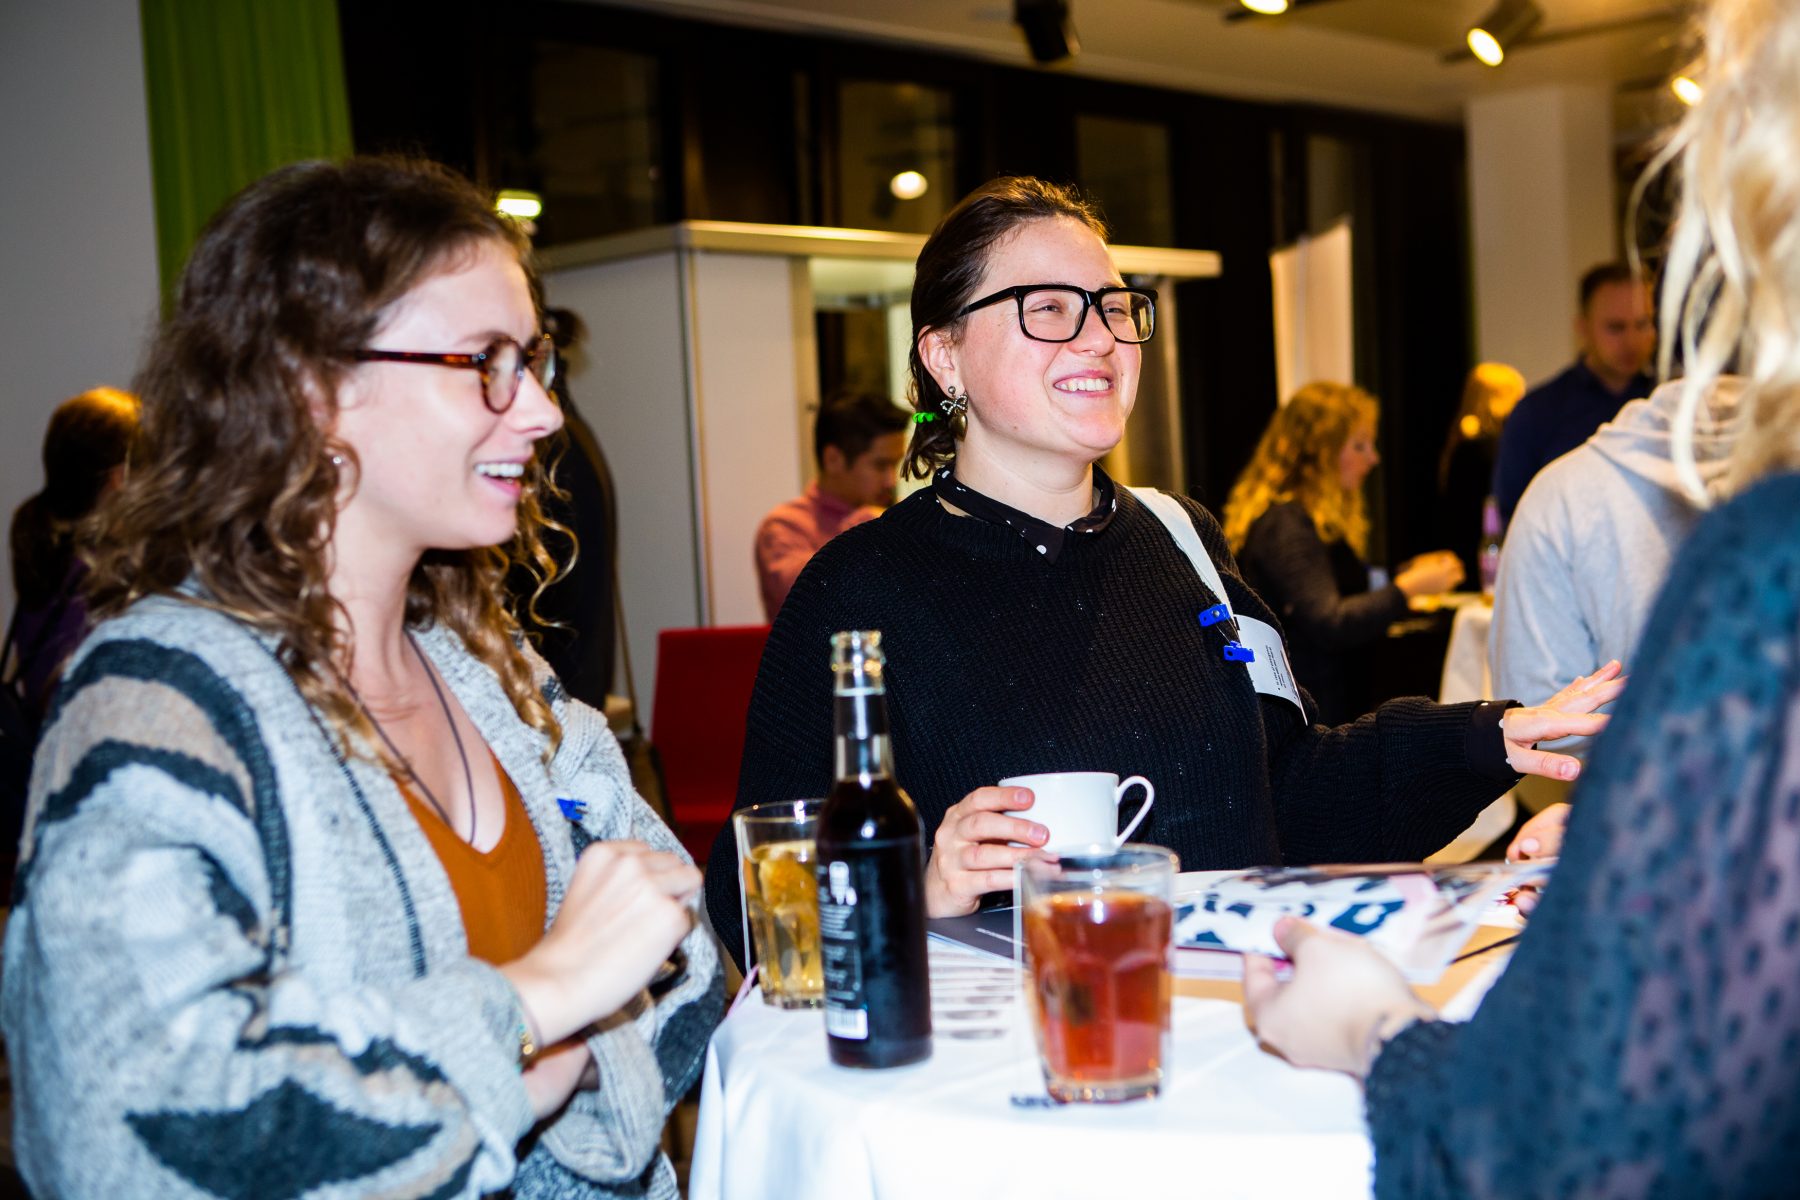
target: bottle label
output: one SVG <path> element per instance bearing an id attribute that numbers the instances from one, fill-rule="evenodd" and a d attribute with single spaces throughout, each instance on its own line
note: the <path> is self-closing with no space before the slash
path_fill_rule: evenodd
<path id="1" fill-rule="evenodd" d="M 868 1036 L 867 1006 L 863 987 L 857 889 L 852 877 L 852 862 L 835 860 L 820 864 L 819 910 L 823 976 L 825 1025 L 829 1036 L 865 1041 Z"/>

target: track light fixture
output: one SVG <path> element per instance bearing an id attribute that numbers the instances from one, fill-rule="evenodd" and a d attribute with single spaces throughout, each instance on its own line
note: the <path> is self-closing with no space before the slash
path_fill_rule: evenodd
<path id="1" fill-rule="evenodd" d="M 1488 14 L 1468 30 L 1466 38 L 1471 53 L 1481 62 L 1490 67 L 1498 67 L 1504 59 L 1506 50 L 1528 35 L 1543 19 L 1543 11 L 1534 0 L 1500 0 Z"/>
<path id="2" fill-rule="evenodd" d="M 1071 20 L 1069 0 L 1013 0 L 1014 22 L 1023 30 L 1033 62 L 1043 65 L 1049 65 L 1072 59 L 1080 50 L 1079 41 Z"/>
<path id="3" fill-rule="evenodd" d="M 1243 7 L 1255 13 L 1266 15 L 1278 15 L 1287 11 L 1289 7 L 1289 0 L 1239 0 Z"/>

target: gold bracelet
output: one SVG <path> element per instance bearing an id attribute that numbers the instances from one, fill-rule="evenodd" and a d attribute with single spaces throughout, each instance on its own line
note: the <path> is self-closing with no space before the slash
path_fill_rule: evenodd
<path id="1" fill-rule="evenodd" d="M 524 1002 L 516 986 L 503 973 L 499 976 L 507 986 L 513 1000 L 516 1020 L 515 1033 L 518 1045 L 518 1064 L 522 1071 L 537 1054 L 539 1049 L 531 1027 L 531 1019 Z"/>

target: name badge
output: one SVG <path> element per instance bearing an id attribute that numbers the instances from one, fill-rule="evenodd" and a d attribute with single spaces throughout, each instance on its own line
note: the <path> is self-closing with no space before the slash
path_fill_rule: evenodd
<path id="1" fill-rule="evenodd" d="M 1268 624 L 1241 614 L 1234 614 L 1240 642 L 1253 651 L 1254 657 L 1245 664 L 1254 688 L 1260 694 L 1282 698 L 1293 704 L 1305 724 L 1306 715 L 1292 671 L 1287 659 L 1283 642 L 1277 631 Z"/>

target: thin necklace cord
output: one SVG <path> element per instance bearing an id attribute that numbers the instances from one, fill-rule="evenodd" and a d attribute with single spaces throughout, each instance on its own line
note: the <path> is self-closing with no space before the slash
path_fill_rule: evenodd
<path id="1" fill-rule="evenodd" d="M 470 827 L 467 843 L 474 846 L 477 834 L 477 810 L 470 765 L 464 744 L 446 696 L 434 670 L 411 634 L 407 631 L 408 642 L 423 667 L 451 731 L 463 772 L 469 805 Z M 406 755 L 401 752 L 354 686 L 345 678 L 345 685 L 387 748 L 391 752 L 446 824 L 454 830 L 454 825 L 445 807 L 419 775 Z"/>

